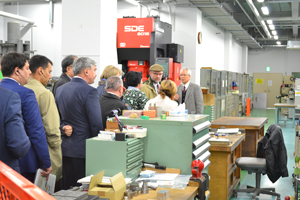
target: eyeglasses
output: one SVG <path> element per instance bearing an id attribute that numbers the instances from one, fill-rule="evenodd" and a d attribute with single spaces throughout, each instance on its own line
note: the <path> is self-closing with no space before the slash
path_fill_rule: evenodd
<path id="1" fill-rule="evenodd" d="M 164 74 L 162 73 L 152 73 L 157 76 L 162 76 Z"/>
<path id="2" fill-rule="evenodd" d="M 180 74 L 180 76 L 190 76 L 187 74 Z"/>

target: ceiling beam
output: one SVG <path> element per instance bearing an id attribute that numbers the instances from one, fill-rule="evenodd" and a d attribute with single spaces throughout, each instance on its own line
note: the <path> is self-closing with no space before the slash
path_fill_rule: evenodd
<path id="1" fill-rule="evenodd" d="M 300 2 L 300 0 L 269 0 L 268 3 L 285 3 L 296 2 Z"/>

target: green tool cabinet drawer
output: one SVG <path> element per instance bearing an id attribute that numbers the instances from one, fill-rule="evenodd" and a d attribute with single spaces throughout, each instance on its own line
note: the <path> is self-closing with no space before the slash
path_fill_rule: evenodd
<path id="1" fill-rule="evenodd" d="M 141 139 L 129 139 L 126 141 L 107 141 L 95 140 L 95 138 L 91 138 L 86 141 L 86 175 L 96 174 L 105 169 L 105 176 L 113 176 L 121 171 L 123 173 L 124 177 L 131 178 L 137 177 L 141 171 L 143 158 L 143 143 Z"/>
<path id="2" fill-rule="evenodd" d="M 148 120 L 120 117 L 120 120 L 126 125 L 138 125 L 147 128 L 147 136 L 143 138 L 143 161 L 148 162 L 157 162 L 161 165 L 171 168 L 181 169 L 181 174 L 191 174 L 191 164 L 194 159 L 203 159 L 205 166 L 205 172 L 208 172 L 208 166 L 210 163 L 209 159 L 210 154 L 207 145 L 210 145 L 208 141 L 208 135 L 210 123 L 208 115 L 190 115 L 182 117 L 167 117 L 167 119 L 153 118 Z M 197 154 L 194 155 L 195 150 Z"/>

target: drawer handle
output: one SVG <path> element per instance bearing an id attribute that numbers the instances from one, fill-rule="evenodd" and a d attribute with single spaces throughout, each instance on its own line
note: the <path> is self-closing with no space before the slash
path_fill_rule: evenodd
<path id="1" fill-rule="evenodd" d="M 130 147 L 126 150 L 128 151 L 132 151 L 138 148 L 139 148 L 144 144 L 141 144 L 137 145 L 133 147 Z"/>
<path id="2" fill-rule="evenodd" d="M 199 147 L 209 140 L 211 137 L 209 134 L 209 133 L 205 135 L 193 142 L 193 148 L 198 148 Z"/>
<path id="3" fill-rule="evenodd" d="M 208 150 L 211 146 L 211 144 L 207 142 L 207 143 L 204 144 L 204 145 L 197 149 L 193 152 L 193 159 L 197 158 L 198 157 L 203 153 Z"/>
<path id="4" fill-rule="evenodd" d="M 130 141 L 126 144 L 129 146 L 136 143 L 140 143 L 143 142 L 139 139 L 134 140 Z"/>
<path id="5" fill-rule="evenodd" d="M 205 162 L 211 155 L 212 154 L 208 151 L 207 151 L 199 157 L 194 160 L 202 160 L 200 161 Z"/>
<path id="6" fill-rule="evenodd" d="M 128 154 L 127 157 L 128 158 L 130 158 L 137 155 L 142 153 L 143 149 L 142 147 L 141 149 L 139 149 L 133 152 Z"/>
<path id="7" fill-rule="evenodd" d="M 204 163 L 204 168 L 202 169 L 205 169 L 212 163 L 208 160 L 207 159 Z"/>
<path id="8" fill-rule="evenodd" d="M 211 123 L 208 121 L 206 121 L 202 123 L 193 127 L 193 133 L 197 133 L 211 126 Z"/>

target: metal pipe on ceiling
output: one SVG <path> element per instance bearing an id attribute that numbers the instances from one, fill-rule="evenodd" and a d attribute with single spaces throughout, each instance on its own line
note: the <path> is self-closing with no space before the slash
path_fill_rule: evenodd
<path id="1" fill-rule="evenodd" d="M 269 0 L 268 3 L 285 3 L 296 2 L 300 2 L 300 0 Z"/>
<path id="2" fill-rule="evenodd" d="M 270 47 L 279 47 L 277 48 L 281 47 L 282 49 L 282 47 L 286 48 L 288 46 L 286 45 L 263 45 L 261 46 L 265 48 L 266 46 L 267 48 Z"/>
<path id="3" fill-rule="evenodd" d="M 20 16 L 6 12 L 2 11 L 0 11 L 0 16 L 2 16 L 18 20 L 22 21 L 27 22 L 30 24 L 34 24 L 35 22 L 32 20 L 31 19 Z"/>
<path id="4" fill-rule="evenodd" d="M 243 11 L 248 18 L 257 30 L 264 39 L 265 37 L 264 36 L 256 25 L 252 20 L 248 14 L 242 6 L 239 1 L 240 0 L 235 0 Z"/>

